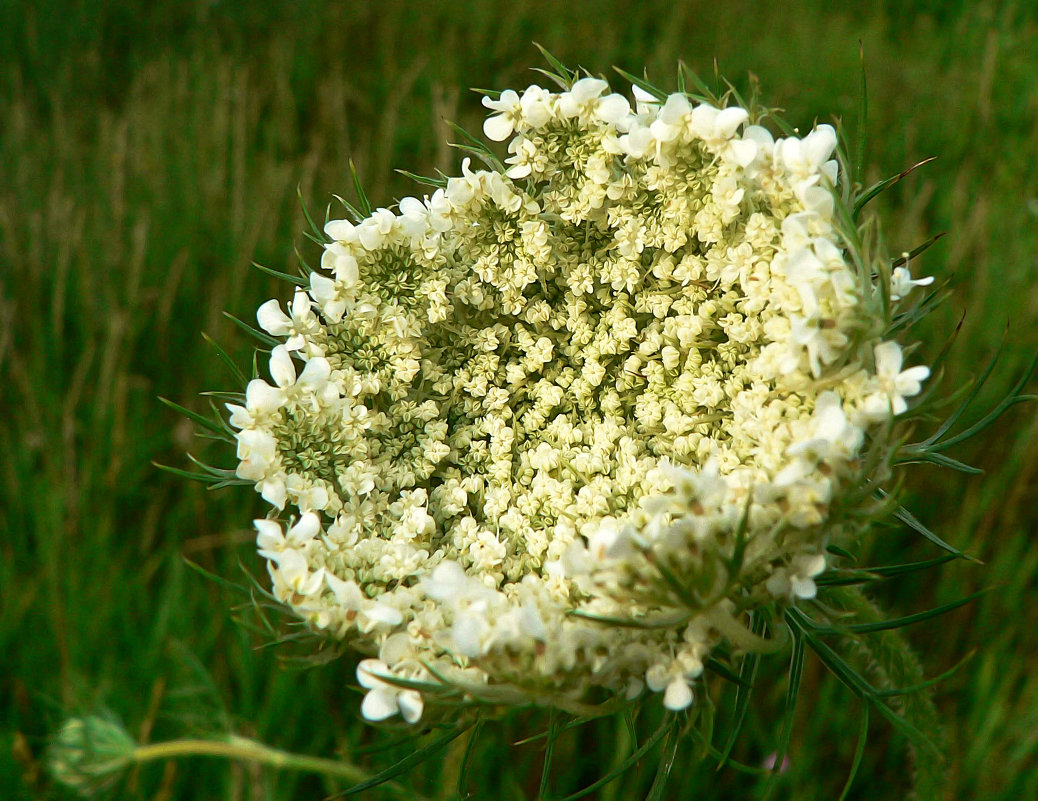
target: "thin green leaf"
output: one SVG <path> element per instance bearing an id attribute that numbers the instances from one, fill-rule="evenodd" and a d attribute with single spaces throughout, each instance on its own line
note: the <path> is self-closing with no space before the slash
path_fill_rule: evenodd
<path id="1" fill-rule="evenodd" d="M 226 352 L 214 339 L 202 331 L 201 336 L 216 352 L 219 359 L 228 367 L 238 384 L 245 385 L 247 382 L 245 375 L 233 360 Z"/>
<path id="2" fill-rule="evenodd" d="M 766 800 L 774 790 L 781 766 L 788 752 L 795 712 L 799 694 L 802 675 L 804 656 L 804 643 L 805 635 L 802 629 L 790 627 L 793 644 L 790 664 L 788 685 L 781 729 L 776 748 L 774 766 L 764 790 L 763 796 Z"/>
<path id="3" fill-rule="evenodd" d="M 198 564 L 182 556 L 181 559 L 187 567 L 194 571 L 203 577 L 226 589 L 233 591 L 234 593 L 248 595 L 249 591 L 248 589 L 204 568 Z"/>
<path id="4" fill-rule="evenodd" d="M 920 453 L 913 458 L 896 459 L 893 464 L 900 465 L 917 464 L 928 463 L 947 468 L 971 475 L 982 475 L 984 471 L 943 454 L 928 451 Z"/>
<path id="5" fill-rule="evenodd" d="M 756 776 L 763 776 L 771 773 L 770 769 L 747 765 L 731 758 L 726 758 L 724 765 L 740 772 Z M 700 742 L 707 754 L 715 759 L 720 760 L 723 754 L 709 742 L 703 736 L 697 729 L 691 728 L 691 735 Z"/>
<path id="6" fill-rule="evenodd" d="M 296 286 L 303 287 L 309 284 L 304 278 L 279 271 L 273 269 L 260 264 L 252 260 L 251 265 L 255 268 L 266 274 L 276 278 L 290 283 Z"/>
<path id="7" fill-rule="evenodd" d="M 670 731 L 667 740 L 664 746 L 657 765 L 657 769 L 653 783 L 645 801 L 661 801 L 669 778 L 673 768 L 678 746 L 681 739 L 681 730 L 676 720 Z"/>
<path id="8" fill-rule="evenodd" d="M 463 143 L 448 143 L 450 146 L 462 151 L 470 153 L 483 162 L 483 164 L 492 170 L 498 172 L 503 173 L 505 170 L 504 166 L 497 157 L 484 147 L 480 147 Z"/>
<path id="9" fill-rule="evenodd" d="M 566 797 L 561 801 L 574 801 L 597 790 L 625 773 L 656 745 L 669 731 L 673 725 L 669 714 L 660 726 L 638 749 L 633 752 L 622 762 L 607 774 L 586 787 Z"/>
<path id="10" fill-rule="evenodd" d="M 904 507 L 899 505 L 894 513 L 895 518 L 909 527 L 938 547 L 956 556 L 979 564 L 980 561 L 949 544 L 931 531 Z M 885 494 L 881 489 L 879 493 L 882 498 Z"/>
<path id="11" fill-rule="evenodd" d="M 224 311 L 223 315 L 234 323 L 243 330 L 264 344 L 270 347 L 275 347 L 282 343 L 277 339 L 262 331 L 251 326 L 228 312 Z"/>
<path id="12" fill-rule="evenodd" d="M 732 750 L 743 726 L 753 690 L 757 671 L 759 664 L 759 654 L 755 652 L 748 652 L 744 657 L 740 672 L 740 681 L 737 687 L 733 708 L 733 723 L 718 762 L 717 770 L 723 768 L 728 761 Z M 751 618 L 751 629 L 757 636 L 764 636 L 766 632 L 766 623 L 763 615 L 754 611 Z"/>
<path id="13" fill-rule="evenodd" d="M 976 655 L 977 650 L 975 649 L 968 653 L 965 657 L 948 670 L 931 679 L 906 687 L 897 688 L 888 690 L 877 691 L 877 696 L 883 698 L 910 695 L 930 688 L 948 679 L 956 673 L 969 661 Z"/>
<path id="14" fill-rule="evenodd" d="M 654 629 L 661 628 L 673 628 L 683 623 L 689 619 L 690 615 L 686 612 L 670 615 L 659 615 L 652 617 L 640 618 L 625 618 L 601 616 L 578 609 L 574 609 L 567 612 L 569 616 L 580 618 L 606 625 L 624 628 Z"/>
<path id="15" fill-rule="evenodd" d="M 729 667 L 714 657 L 709 657 L 704 663 L 704 668 L 718 675 L 728 681 L 741 687 L 746 687 L 742 678 Z"/>
<path id="16" fill-rule="evenodd" d="M 252 486 L 254 482 L 238 478 L 233 479 L 229 478 L 210 484 L 207 488 L 207 490 L 214 491 L 232 486 Z"/>
<path id="17" fill-rule="evenodd" d="M 834 544 L 829 544 L 827 547 L 827 551 L 835 555 L 843 557 L 856 562 L 857 557 L 846 549 Z"/>
<path id="18" fill-rule="evenodd" d="M 205 391 L 198 394 L 204 397 L 223 401 L 227 403 L 242 404 L 246 403 L 246 398 L 245 393 L 241 392 L 215 391 Z"/>
<path id="19" fill-rule="evenodd" d="M 687 606 L 694 609 L 702 605 L 697 598 L 684 586 L 673 572 L 661 560 L 656 560 L 654 564 L 664 581 L 675 595 Z"/>
<path id="20" fill-rule="evenodd" d="M 363 213 L 365 217 L 371 216 L 372 207 L 370 202 L 360 180 L 354 161 L 350 158 L 349 163 L 349 168 L 356 197 L 359 204 L 359 208 Z"/>
<path id="21" fill-rule="evenodd" d="M 972 404 L 988 379 L 991 375 L 1001 355 L 1005 342 L 1007 331 L 1005 331 L 992 358 L 978 379 L 974 381 L 964 399 L 948 418 L 938 428 L 933 434 L 921 443 L 914 445 L 908 446 L 903 450 L 910 451 L 927 449 L 938 441 L 949 431 Z"/>
<path id="22" fill-rule="evenodd" d="M 679 60 L 679 72 L 684 76 L 687 81 L 690 81 L 700 94 L 707 100 L 716 101 L 716 97 L 708 86 L 697 73 L 688 66 L 683 60 Z"/>
<path id="23" fill-rule="evenodd" d="M 203 473 L 196 473 L 166 465 L 152 461 L 151 464 L 155 467 L 178 477 L 190 480 L 208 484 L 221 480 L 211 475 Z"/>
<path id="24" fill-rule="evenodd" d="M 856 200 L 853 207 L 853 218 L 857 220 L 863 207 L 877 196 L 902 180 L 917 169 L 935 160 L 937 156 L 933 156 L 920 161 L 897 174 L 874 184 L 864 191 Z M 856 171 L 861 169 L 860 162 L 856 161 Z M 860 180 L 861 173 L 859 171 L 855 180 Z M 863 134 L 859 132 L 859 139 Z"/>
<path id="25" fill-rule="evenodd" d="M 645 80 L 615 66 L 614 70 L 633 85 L 636 86 L 661 101 L 665 101 L 667 97 L 667 93 Z"/>
<path id="26" fill-rule="evenodd" d="M 328 244 L 332 241 L 328 235 L 314 222 L 302 197 L 301 186 L 297 184 L 297 196 L 306 221 L 310 228 L 311 237 L 320 245 Z"/>
<path id="27" fill-rule="evenodd" d="M 354 220 L 355 223 L 359 223 L 367 216 L 359 209 L 344 198 L 338 195 L 332 195 L 346 210 Z M 330 205 L 329 207 L 326 216 L 330 216 Z"/>
<path id="28" fill-rule="evenodd" d="M 330 797 L 339 798 L 358 794 L 388 781 L 405 772 L 415 765 L 430 757 L 468 730 L 470 726 L 463 726 L 449 731 L 432 742 L 418 749 L 388 768 L 364 781 Z"/>
<path id="29" fill-rule="evenodd" d="M 868 733 L 869 719 L 869 711 L 867 703 L 862 705 L 861 721 L 857 743 L 850 771 L 847 779 L 838 801 L 845 801 L 845 800 L 860 767 L 863 756 Z"/>
<path id="30" fill-rule="evenodd" d="M 432 178 L 397 168 L 396 172 L 406 177 L 419 184 L 436 188 L 446 188 L 448 179 L 440 177 Z"/>
<path id="31" fill-rule="evenodd" d="M 858 126 L 856 142 L 854 170 L 852 180 L 856 185 L 861 182 L 864 171 L 867 137 L 868 100 L 867 83 L 863 42 L 859 41 L 860 77 L 859 95 Z M 855 204 L 853 215 L 855 221 L 861 209 L 870 197 L 866 197 L 864 201 Z"/>
<path id="32" fill-rule="evenodd" d="M 227 468 L 219 468 L 208 464 L 200 460 L 189 453 L 185 454 L 189 460 L 205 472 L 221 480 L 233 478 L 237 475 L 235 470 Z"/>
<path id="33" fill-rule="evenodd" d="M 572 87 L 572 83 L 564 78 L 561 77 L 554 72 L 542 68 L 534 67 L 531 70 L 547 78 L 558 86 L 564 91 L 568 91 Z"/>
<path id="34" fill-rule="evenodd" d="M 559 711 L 553 706 L 549 712 L 549 727 L 546 740 L 545 751 L 537 799 L 547 799 L 551 774 L 551 768 L 555 745 L 560 733 L 559 724 Z"/>
<path id="35" fill-rule="evenodd" d="M 543 74 L 556 80 L 563 88 L 567 90 L 572 87 L 577 78 L 579 73 L 570 70 L 544 47 L 535 41 L 534 45 L 538 50 L 542 56 L 555 71 L 554 75 L 538 69 Z"/>
<path id="36" fill-rule="evenodd" d="M 942 565 L 957 558 L 956 555 L 949 554 L 931 559 L 893 565 L 863 568 L 868 572 L 881 578 L 889 578 L 913 573 Z"/>
<path id="37" fill-rule="evenodd" d="M 881 700 L 876 689 L 870 684 L 827 644 L 813 636 L 808 629 L 808 621 L 798 609 L 791 607 L 786 610 L 786 619 L 792 628 L 799 632 L 807 644 L 829 670 L 846 686 L 860 696 L 867 700 L 899 731 L 915 744 L 925 749 L 933 755 L 939 755 L 939 751 L 931 740 L 917 728 L 892 710 Z"/>
<path id="38" fill-rule="evenodd" d="M 988 412 L 985 416 L 968 428 L 952 437 L 935 444 L 928 449 L 932 452 L 945 449 L 968 439 L 981 432 L 989 426 L 1010 408 L 1018 403 L 1034 401 L 1038 396 L 1019 394 L 1023 388 L 1032 377 L 1038 365 L 1038 354 L 1031 361 L 1021 376 L 1005 397 Z"/>
<path id="39" fill-rule="evenodd" d="M 942 565 L 959 557 L 948 554 L 936 558 L 909 563 L 879 567 L 872 567 L 846 571 L 834 570 L 828 571 L 825 575 L 815 578 L 815 583 L 821 586 L 846 586 L 873 582 L 924 570 Z"/>
<path id="40" fill-rule="evenodd" d="M 895 259 L 891 263 L 891 267 L 894 268 L 905 265 L 910 261 L 920 255 L 945 236 L 947 232 L 940 232 L 912 250 L 905 254 Z"/>
<path id="41" fill-rule="evenodd" d="M 871 623 L 851 624 L 844 626 L 831 626 L 811 625 L 812 631 L 820 635 L 864 634 L 900 628 L 937 617 L 967 604 L 988 593 L 991 589 L 985 589 L 950 603 L 926 611 L 891 619 Z"/>
<path id="42" fill-rule="evenodd" d="M 158 400 L 164 405 L 213 433 L 222 435 L 225 433 L 223 428 L 217 423 L 205 416 L 190 410 L 162 396 L 158 396 Z"/>
<path id="43" fill-rule="evenodd" d="M 468 797 L 466 788 L 468 768 L 475 750 L 475 745 L 479 739 L 479 735 L 484 724 L 484 720 L 478 716 L 472 728 L 459 768 L 459 773 L 457 785 L 457 794 L 460 799 L 464 799 Z"/>

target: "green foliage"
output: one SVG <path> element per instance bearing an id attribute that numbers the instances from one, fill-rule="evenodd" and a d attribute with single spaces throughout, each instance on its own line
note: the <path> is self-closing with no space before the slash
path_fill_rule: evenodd
<path id="1" fill-rule="evenodd" d="M 1037 530 L 1038 431 L 1032 407 L 1008 409 L 1034 382 L 1006 391 L 1006 376 L 1023 376 L 1038 345 L 1034 176 L 1023 168 L 1033 149 L 1036 14 L 1026 3 L 879 3 L 866 13 L 825 4 L 602 2 L 591 15 L 582 4 L 521 0 L 507 9 L 477 0 L 414 3 L 67 2 L 0 3 L 0 479 L 0 786 L 10 798 L 70 798 L 41 768 L 46 745 L 68 712 L 110 708 L 139 742 L 236 731 L 290 751 L 347 758 L 436 798 L 554 798 L 601 793 L 603 798 L 750 797 L 772 781 L 776 798 L 904 798 L 914 777 L 921 798 L 936 791 L 928 748 L 860 748 L 853 733 L 884 739 L 920 731 L 946 752 L 945 798 L 1035 798 L 1036 613 L 1032 598 L 1038 559 L 1027 532 Z M 845 651 L 800 620 L 799 686 L 787 685 L 785 659 L 767 655 L 719 664 L 706 681 L 729 682 L 730 708 L 698 704 L 693 718 L 626 709 L 514 745 L 550 724 L 542 709 L 430 733 L 421 742 L 360 724 L 351 663 L 343 659 L 306 672 L 287 671 L 277 661 L 289 645 L 260 648 L 281 625 L 248 599 L 240 614 L 261 633 L 231 621 L 229 610 L 243 598 L 185 568 L 185 559 L 237 585 L 263 570 L 241 525 L 262 508 L 252 491 L 238 488 L 209 493 L 151 465 L 230 483 L 234 476 L 211 473 L 227 448 L 193 436 L 224 437 L 200 391 L 242 383 L 254 344 L 233 327 L 267 297 L 288 297 L 284 276 L 306 275 L 294 253 L 314 261 L 323 232 L 298 202 L 321 209 L 334 192 L 352 189 L 357 214 L 416 190 L 417 176 L 454 174 L 461 154 L 443 144 L 458 135 L 445 119 L 477 132 L 485 112 L 463 86 L 526 86 L 539 41 L 559 59 L 552 67 L 564 82 L 568 63 L 605 75 L 614 64 L 667 86 L 681 58 L 707 81 L 682 73 L 695 94 L 720 95 L 712 58 L 747 96 L 759 75 L 766 97 L 800 125 L 842 116 L 853 140 L 859 135 L 860 39 L 868 78 L 868 157 L 860 204 L 882 218 L 891 254 L 910 252 L 914 273 L 953 277 L 949 297 L 914 328 L 932 355 L 969 310 L 943 368 L 945 387 L 972 385 L 954 430 L 923 421 L 896 459 L 937 463 L 912 468 L 898 527 L 873 533 L 871 552 L 819 581 L 827 607 L 808 611 L 830 628 L 860 627 Z M 286 799 L 341 794 L 346 783 L 241 764 L 147 764 L 125 776 L 117 797 Z M 851 592 L 859 581 L 883 607 L 911 620 L 931 608 L 948 616 L 905 632 L 878 630 L 872 602 Z M 935 710 L 926 699 L 930 681 L 976 647 L 977 655 L 935 688 Z M 762 771 L 763 759 L 789 744 L 789 771 Z M 983 380 L 1009 320 L 1011 329 L 992 380 Z M 422 747 L 441 756 L 395 774 Z M 983 479 L 938 469 L 937 464 L 981 468 Z M 998 588 L 957 610 L 956 602 L 989 585 Z M 782 624 L 759 619 L 752 633 L 761 636 Z M 828 660 L 853 691 L 821 668 Z M 551 781 L 540 780 L 550 750 Z M 953 558 L 970 553 L 983 567 Z"/>

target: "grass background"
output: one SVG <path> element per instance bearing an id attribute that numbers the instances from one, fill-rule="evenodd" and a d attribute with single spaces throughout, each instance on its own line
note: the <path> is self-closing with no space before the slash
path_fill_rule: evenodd
<path id="1" fill-rule="evenodd" d="M 802 126 L 840 116 L 855 131 L 861 41 L 870 81 L 868 180 L 883 178 L 931 155 L 940 157 L 876 202 L 892 253 L 909 249 L 940 230 L 950 234 L 923 257 L 919 271 L 957 278 L 953 298 L 918 330 L 922 354 L 935 354 L 966 309 L 946 380 L 955 387 L 979 372 L 1011 325 L 1001 368 L 1002 388 L 1038 347 L 1038 85 L 1037 22 L 1033 3 L 906 2 L 761 4 L 744 2 L 427 2 L 77 2 L 8 0 L 0 4 L 0 787 L 5 798 L 63 798 L 40 765 L 47 738 L 69 712 L 109 708 L 143 741 L 231 729 L 286 749 L 329 755 L 339 749 L 375 770 L 414 748 L 360 724 L 349 662 L 293 672 L 230 614 L 238 598 L 186 568 L 184 558 L 238 581 L 241 564 L 260 575 L 248 522 L 264 509 L 256 494 L 241 488 L 211 493 L 154 469 L 152 461 L 186 467 L 185 449 L 227 465 L 229 453 L 208 451 L 189 423 L 157 403 L 159 394 L 204 411 L 198 392 L 234 384 L 199 333 L 205 331 L 246 364 L 252 344 L 220 314 L 224 309 L 248 321 L 261 301 L 289 291 L 248 265 L 253 260 L 292 273 L 296 246 L 313 260 L 296 192 L 314 209 L 349 186 L 350 157 L 376 204 L 419 190 L 391 169 L 457 171 L 446 118 L 478 131 L 483 114 L 470 86 L 522 88 L 540 63 L 534 40 L 565 61 L 602 73 L 617 65 L 670 85 L 678 58 L 707 76 L 717 64 L 741 88 L 758 75 L 765 100 Z M 901 615 L 949 602 L 985 585 L 999 587 L 981 601 L 909 633 L 929 675 L 937 675 L 975 648 L 975 657 L 936 690 L 949 748 L 947 799 L 1038 798 L 1038 614 L 1034 600 L 1038 560 L 1038 424 L 1032 407 L 1018 407 L 993 429 L 953 454 L 985 469 L 983 479 L 922 467 L 908 477 L 909 507 L 943 538 L 983 559 L 878 589 L 876 599 Z M 856 700 L 809 658 L 790 756 L 776 798 L 825 799 L 837 797 L 852 758 L 860 711 Z M 337 787 L 316 778 L 198 759 L 147 766 L 118 788 L 117 797 L 173 799 L 322 798 Z M 535 796 L 543 751 L 509 743 L 544 726 L 544 716 L 526 714 L 481 730 L 465 787 L 478 799 Z M 601 775 L 624 737 L 614 720 L 569 733 L 559 741 L 551 792 L 560 798 Z M 885 723 L 874 723 L 861 775 L 848 798 L 905 798 L 912 771 L 901 740 Z M 756 798 L 755 778 L 696 764 L 682 743 L 669 793 L 676 799 Z M 736 755 L 757 765 L 772 748 L 781 708 L 783 664 L 767 667 L 756 711 Z M 413 775 L 416 785 L 437 798 L 454 798 L 463 740 Z M 910 560 L 935 555 L 917 535 L 892 527 L 876 532 L 871 560 Z M 636 771 L 602 798 L 643 798 L 649 780 Z"/>

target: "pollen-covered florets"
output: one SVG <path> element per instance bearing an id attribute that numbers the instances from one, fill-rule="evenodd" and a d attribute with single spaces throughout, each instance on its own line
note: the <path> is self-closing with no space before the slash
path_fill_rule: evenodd
<path id="1" fill-rule="evenodd" d="M 270 354 L 271 383 L 257 378 L 247 388 L 245 406 L 230 406 L 238 437 L 239 476 L 254 482 L 279 518 L 257 522 L 260 553 L 268 559 L 276 595 L 312 624 L 376 657 L 360 664 L 366 716 L 418 718 L 424 709 L 420 682 L 464 688 L 465 698 L 507 702 L 580 700 L 593 685 L 621 694 L 661 691 L 667 708 L 685 708 L 711 648 L 726 638 L 735 648 L 754 648 L 760 639 L 744 627 L 747 610 L 771 601 L 813 597 L 829 538 L 842 519 L 841 492 L 860 481 L 865 452 L 929 374 L 925 366 L 902 370 L 902 349 L 885 338 L 884 308 L 922 282 L 874 269 L 840 229 L 836 131 L 822 124 L 803 137 L 776 139 L 746 109 L 698 104 L 682 94 L 629 100 L 587 77 L 560 94 L 534 86 L 487 100 L 486 135 L 507 144 L 506 172 L 463 170 L 429 197 L 408 199 L 357 222 L 330 221 L 322 266 L 286 312 L 270 300 L 258 312 L 259 325 L 284 342 Z"/>

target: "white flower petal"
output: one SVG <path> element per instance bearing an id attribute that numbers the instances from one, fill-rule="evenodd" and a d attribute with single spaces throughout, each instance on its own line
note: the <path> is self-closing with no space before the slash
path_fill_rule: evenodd
<path id="1" fill-rule="evenodd" d="M 296 380 L 296 373 L 290 353 L 285 346 L 279 345 L 272 350 L 269 365 L 271 375 L 277 385 L 283 389 L 294 385 Z"/>
<path id="2" fill-rule="evenodd" d="M 262 328 L 273 336 L 284 336 L 290 333 L 292 320 L 281 310 L 279 303 L 276 299 L 271 299 L 260 306 L 257 311 L 257 321 Z"/>
<path id="3" fill-rule="evenodd" d="M 295 546 L 302 546 L 312 540 L 320 531 L 321 528 L 319 516 L 313 512 L 305 512 L 300 518 L 296 524 L 292 526 L 289 531 L 287 539 Z"/>
<path id="4" fill-rule="evenodd" d="M 253 520 L 254 525 L 257 530 L 257 545 L 260 550 L 272 550 L 283 547 L 285 541 L 280 524 L 275 521 L 264 519 Z"/>
<path id="5" fill-rule="evenodd" d="M 383 685 L 372 689 L 365 695 L 361 707 L 362 714 L 365 719 L 376 722 L 387 719 L 398 713 L 397 696 L 396 690 L 392 687 Z"/>
<path id="6" fill-rule="evenodd" d="M 694 697 L 691 688 L 687 682 L 683 677 L 675 677 L 667 686 L 664 695 L 664 706 L 668 709 L 674 711 L 684 710 L 690 706 Z"/>
<path id="7" fill-rule="evenodd" d="M 319 392 L 328 382 L 330 376 L 331 370 L 330 364 L 326 358 L 320 357 L 314 357 L 308 361 L 297 381 L 297 385 L 306 389 L 312 392 Z"/>
<path id="8" fill-rule="evenodd" d="M 361 686 L 368 689 L 385 686 L 385 682 L 381 677 L 390 673 L 389 669 L 381 660 L 369 658 L 360 661 L 356 669 L 357 680 Z"/>
<path id="9" fill-rule="evenodd" d="M 507 115 L 502 114 L 489 117 L 484 121 L 483 128 L 484 134 L 493 141 L 504 141 L 511 135 L 514 129 L 513 120 Z"/>
<path id="10" fill-rule="evenodd" d="M 421 717 L 424 709 L 424 705 L 422 697 L 417 691 L 411 690 L 405 690 L 400 692 L 396 700 L 401 714 L 404 720 L 408 723 L 412 724 L 417 722 Z"/>

